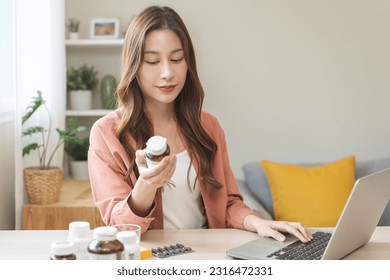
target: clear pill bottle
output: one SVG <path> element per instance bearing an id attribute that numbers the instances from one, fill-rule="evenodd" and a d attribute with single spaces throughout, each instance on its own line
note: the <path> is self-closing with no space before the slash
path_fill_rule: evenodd
<path id="1" fill-rule="evenodd" d="M 149 138 L 147 142 L 146 143 L 146 159 L 148 167 L 151 167 L 159 163 L 164 157 L 169 155 L 170 153 L 170 149 L 166 138 L 159 136 L 154 136 L 150 138 Z"/>
<path id="2" fill-rule="evenodd" d="M 123 259 L 124 245 L 116 238 L 117 230 L 115 227 L 106 226 L 104 227 L 98 227 L 93 230 L 93 240 L 88 246 L 88 260 L 118 260 Z"/>
<path id="3" fill-rule="evenodd" d="M 74 253 L 75 249 L 73 243 L 65 241 L 61 242 L 53 242 L 51 245 L 51 253 L 50 260 L 76 260 L 76 256 Z"/>
<path id="4" fill-rule="evenodd" d="M 127 260 L 139 260 L 140 258 L 140 245 L 137 241 L 137 236 L 136 232 L 130 231 L 122 231 L 117 233 L 117 238 L 124 246 L 124 259 Z"/>
<path id="5" fill-rule="evenodd" d="M 90 223 L 85 221 L 75 221 L 70 223 L 69 224 L 69 234 L 67 238 L 67 241 L 74 243 L 75 249 L 75 253 L 78 260 L 84 260 L 88 259 L 87 256 L 87 250 L 88 246 L 92 240 L 92 238 L 90 230 Z"/>

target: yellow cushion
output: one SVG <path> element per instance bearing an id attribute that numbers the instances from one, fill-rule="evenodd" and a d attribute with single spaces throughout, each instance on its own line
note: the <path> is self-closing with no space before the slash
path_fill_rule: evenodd
<path id="1" fill-rule="evenodd" d="M 336 224 L 355 182 L 355 157 L 351 156 L 325 165 L 313 167 L 307 167 L 289 164 L 284 164 L 267 161 L 260 162 L 269 182 L 273 201 L 274 208 L 275 220 L 281 220 L 295 222 L 301 222 L 308 227 L 334 227 Z"/>

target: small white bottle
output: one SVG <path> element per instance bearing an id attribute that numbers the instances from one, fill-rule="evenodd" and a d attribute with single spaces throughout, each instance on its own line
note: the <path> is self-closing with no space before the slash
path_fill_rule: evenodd
<path id="1" fill-rule="evenodd" d="M 170 148 L 168 144 L 167 143 L 167 139 L 163 137 L 159 136 L 154 136 L 150 138 L 149 138 L 147 142 L 146 143 L 146 156 L 147 166 L 150 167 L 157 165 L 164 157 L 169 155 L 170 153 Z"/>
<path id="2" fill-rule="evenodd" d="M 74 221 L 76 222 L 71 222 L 69 225 L 69 234 L 67 238 L 68 241 L 73 243 L 75 247 L 75 251 L 77 259 L 80 260 L 87 260 L 87 252 L 88 246 L 92 239 L 90 230 L 90 226 L 89 222 L 83 221 Z"/>
<path id="3" fill-rule="evenodd" d="M 124 246 L 124 259 L 127 260 L 139 260 L 140 258 L 140 245 L 137 241 L 137 235 L 135 232 L 129 231 L 122 231 L 117 233 L 117 238 Z"/>
<path id="4" fill-rule="evenodd" d="M 75 248 L 73 243 L 64 241 L 65 242 L 53 242 L 51 245 L 51 253 L 50 260 L 76 260 L 77 258 L 75 254 L 74 255 Z"/>

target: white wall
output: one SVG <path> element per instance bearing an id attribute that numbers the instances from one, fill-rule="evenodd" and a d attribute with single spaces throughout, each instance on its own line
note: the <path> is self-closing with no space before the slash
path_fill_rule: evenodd
<path id="1" fill-rule="evenodd" d="M 121 17 L 123 31 L 133 15 L 146 6 L 153 3 L 168 5 L 176 9 L 182 17 L 191 33 L 197 55 L 199 70 L 206 93 L 205 109 L 217 116 L 225 130 L 233 169 L 236 176 L 241 177 L 241 165 L 249 161 L 264 159 L 287 162 L 318 161 L 328 161 L 355 154 L 359 160 L 390 156 L 390 112 L 389 108 L 390 100 L 390 1 L 322 0 L 318 1 L 306 0 L 253 0 L 231 1 L 218 0 L 178 1 L 157 1 L 113 0 L 109 2 L 102 0 L 66 0 L 67 18 L 71 16 L 81 19 L 81 36 L 87 37 L 89 33 L 89 20 L 94 17 Z M 96 65 L 103 70 L 104 65 Z"/>

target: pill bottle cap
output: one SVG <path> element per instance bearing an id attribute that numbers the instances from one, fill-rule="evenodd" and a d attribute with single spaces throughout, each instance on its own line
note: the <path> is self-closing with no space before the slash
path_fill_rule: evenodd
<path id="1" fill-rule="evenodd" d="M 89 237 L 90 231 L 90 226 L 89 222 L 81 221 L 75 221 L 70 223 L 69 224 L 69 236 L 73 237 L 74 238 L 82 238 Z"/>
<path id="2" fill-rule="evenodd" d="M 53 242 L 51 245 L 51 253 L 55 255 L 69 255 L 74 253 L 74 244 L 70 242 L 64 241 L 60 241 L 62 242 Z"/>
<path id="3" fill-rule="evenodd" d="M 120 242 L 124 243 L 135 242 L 137 239 L 137 234 L 135 232 L 129 231 L 122 231 L 117 233 L 117 238 Z"/>
<path id="4" fill-rule="evenodd" d="M 159 136 L 153 136 L 147 141 L 146 145 L 148 152 L 149 152 L 154 155 L 158 155 L 162 154 L 166 151 L 167 147 L 167 139 L 163 137 Z"/>
<path id="5" fill-rule="evenodd" d="M 98 227 L 93 230 L 93 238 L 99 241 L 111 241 L 116 240 L 117 229 L 114 227 L 106 226 L 102 226 L 104 227 Z"/>

